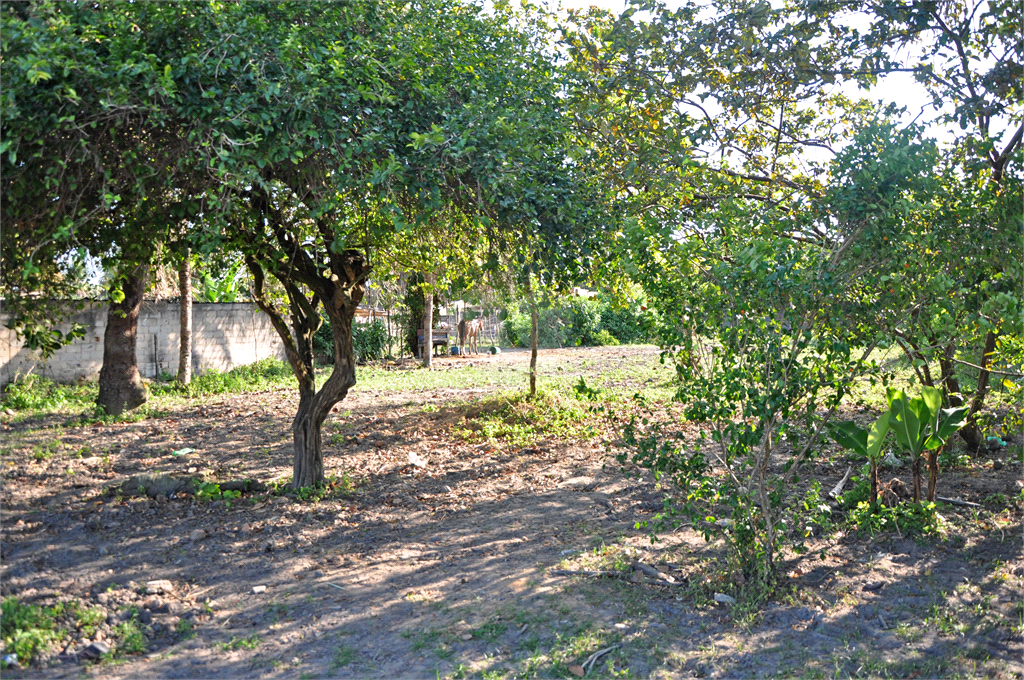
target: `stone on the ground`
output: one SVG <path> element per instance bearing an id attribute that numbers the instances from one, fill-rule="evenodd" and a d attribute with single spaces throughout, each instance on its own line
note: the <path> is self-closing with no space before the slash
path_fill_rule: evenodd
<path id="1" fill-rule="evenodd" d="M 146 592 L 149 594 L 154 594 L 161 593 L 168 594 L 173 593 L 174 587 L 171 581 L 166 579 L 159 579 L 157 580 L 152 580 L 147 582 L 146 587 Z"/>
<path id="2" fill-rule="evenodd" d="M 207 537 L 207 533 L 202 529 L 197 529 L 192 531 L 190 535 L 190 541 L 198 541 L 202 540 Z"/>
<path id="3" fill-rule="evenodd" d="M 726 594 L 720 593 L 714 593 L 714 601 L 718 603 L 731 605 L 736 603 L 736 599 Z"/>
<path id="4" fill-rule="evenodd" d="M 257 586 L 253 586 L 252 591 L 254 594 L 258 594 L 266 592 L 267 588 L 265 585 L 261 585 Z"/>
<path id="5" fill-rule="evenodd" d="M 95 640 L 88 645 L 82 652 L 82 655 L 91 658 L 98 658 L 110 652 L 112 648 L 110 644 L 101 640 Z"/>

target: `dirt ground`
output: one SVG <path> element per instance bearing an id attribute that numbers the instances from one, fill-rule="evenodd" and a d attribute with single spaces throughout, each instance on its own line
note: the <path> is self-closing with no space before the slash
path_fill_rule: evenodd
<path id="1" fill-rule="evenodd" d="M 655 542 L 636 525 L 661 508 L 661 492 L 650 475 L 626 476 L 608 455 L 611 436 L 547 438 L 525 446 L 467 441 L 458 430 L 489 388 L 422 390 L 355 390 L 324 425 L 326 472 L 351 490 L 319 501 L 251 492 L 229 502 L 196 503 L 192 496 L 152 499 L 106 495 L 103 488 L 144 472 L 205 475 L 218 480 L 251 478 L 267 484 L 291 474 L 290 420 L 298 398 L 288 390 L 226 395 L 183 403 L 158 417 L 134 423 L 72 427 L 67 415 L 3 422 L 2 500 L 1 595 L 42 605 L 73 598 L 107 615 L 96 633 L 69 638 L 37 667 L 6 670 L 5 677 L 315 678 L 576 677 L 591 654 L 613 647 L 588 667 L 586 677 L 1024 677 L 1024 570 L 1020 509 L 1010 504 L 1001 512 L 944 506 L 941 513 L 958 528 L 945 539 L 912 539 L 889 533 L 866 538 L 847 531 L 815 540 L 805 556 L 786 555 L 787 587 L 759 614 L 741 617 L 707 597 L 722 544 L 708 544 L 687 526 Z M 998 471 L 987 458 L 942 475 L 939 494 L 979 502 L 1000 493 L 1011 499 L 1020 494 L 1021 465 L 1009 461 Z M 585 370 L 592 385 L 610 365 L 656 363 L 656 348 L 634 347 L 543 351 L 541 371 L 572 376 Z M 85 658 L 89 642 L 106 637 L 135 612 L 147 636 L 143 653 L 95 662 Z M 441 359 L 435 369 L 455 371 L 469 363 L 506 378 L 511 370 L 520 376 L 528 355 L 513 350 L 496 356 Z M 627 565 L 633 560 L 660 566 L 676 583 L 658 586 L 637 577 L 605 578 L 555 573 Z M 842 478 L 846 462 L 826 459 L 813 473 L 826 490 Z M 146 583 L 168 579 L 171 592 L 146 593 Z"/>

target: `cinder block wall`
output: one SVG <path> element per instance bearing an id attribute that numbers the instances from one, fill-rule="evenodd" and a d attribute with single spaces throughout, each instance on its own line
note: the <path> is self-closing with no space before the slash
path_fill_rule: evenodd
<path id="1" fill-rule="evenodd" d="M 212 368 L 223 371 L 270 357 L 284 358 L 283 345 L 267 316 L 250 303 L 201 303 L 193 302 L 193 369 L 196 374 Z M 95 379 L 102 365 L 103 341 L 108 308 L 105 303 L 93 302 L 69 317 L 69 323 L 76 322 L 85 326 L 85 337 L 62 348 L 45 362 L 41 361 L 37 353 L 24 347 L 13 331 L 6 327 L 9 317 L 0 314 L 0 385 L 6 385 L 19 374 L 26 374 L 29 370 L 59 382 L 69 383 Z M 155 378 L 162 372 L 177 373 L 179 351 L 179 306 L 177 302 L 144 302 L 141 309 L 137 340 L 137 358 L 140 372 L 144 377 Z"/>

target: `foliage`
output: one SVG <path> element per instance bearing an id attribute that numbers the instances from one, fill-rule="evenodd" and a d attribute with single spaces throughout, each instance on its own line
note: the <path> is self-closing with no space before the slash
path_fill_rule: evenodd
<path id="1" fill-rule="evenodd" d="M 178 395 L 195 397 L 234 392 L 242 392 L 273 387 L 293 385 L 294 378 L 288 365 L 275 358 L 268 358 L 246 365 L 236 367 L 226 372 L 210 369 L 193 378 L 189 385 L 184 386 L 177 382 L 163 383 L 154 383 L 149 387 L 153 395 Z"/>
<path id="2" fill-rule="evenodd" d="M 352 323 L 352 339 L 353 351 L 357 360 L 362 363 L 384 359 L 389 346 L 390 337 L 387 325 L 383 320 L 377 319 L 364 323 Z M 325 364 L 329 365 L 333 363 L 333 352 L 334 348 L 331 322 L 325 319 L 319 330 L 313 336 L 313 348 L 319 360 Z"/>
<path id="3" fill-rule="evenodd" d="M 23 376 L 17 376 L 4 390 L 0 406 L 18 411 L 27 410 L 55 410 L 67 405 L 78 405 L 92 391 L 75 386 L 58 384 L 47 378 L 33 374 L 28 374 Z"/>
<path id="4" fill-rule="evenodd" d="M 40 653 L 45 651 L 52 645 L 64 638 L 66 632 L 56 627 L 56 616 L 61 613 L 57 607 L 42 607 L 37 605 L 23 604 L 13 597 L 3 600 L 0 621 L 0 636 L 3 640 L 5 653 L 13 653 L 18 655 L 19 663 L 27 665 Z"/>
<path id="5" fill-rule="evenodd" d="M 139 623 L 137 616 L 133 615 L 130 620 L 121 622 L 114 627 L 112 634 L 116 637 L 118 641 L 115 652 L 117 656 L 132 655 L 140 654 L 146 651 L 148 640 Z"/>
<path id="6" fill-rule="evenodd" d="M 207 482 L 200 483 L 195 492 L 198 500 L 202 502 L 207 502 L 224 499 L 226 505 L 230 506 L 230 500 L 241 496 L 241 492 L 236 490 L 220 490 L 220 484 Z"/>
<path id="7" fill-rule="evenodd" d="M 917 503 L 900 503 L 891 507 L 875 504 L 862 500 L 857 503 L 855 507 L 848 512 L 847 518 L 851 525 L 866 533 L 873 535 L 880 532 L 894 532 L 903 535 L 934 535 L 940 533 L 941 527 L 935 504 L 931 502 Z"/>
<path id="8" fill-rule="evenodd" d="M 560 300 L 549 306 L 539 308 L 539 347 L 600 346 L 649 342 L 655 338 L 655 330 L 658 317 L 656 312 L 639 303 L 633 303 L 627 306 L 618 306 L 609 298 L 590 299 L 575 297 Z M 529 311 L 521 308 L 509 311 L 504 324 L 504 332 L 510 344 L 528 348 L 531 323 Z"/>
<path id="9" fill-rule="evenodd" d="M 241 288 L 240 283 L 241 263 L 236 263 L 216 279 L 208 272 L 204 273 L 198 292 L 198 299 L 208 303 L 233 303 L 238 299 Z"/>

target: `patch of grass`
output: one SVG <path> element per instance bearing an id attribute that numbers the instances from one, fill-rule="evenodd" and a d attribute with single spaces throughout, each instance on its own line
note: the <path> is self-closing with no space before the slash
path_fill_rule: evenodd
<path id="1" fill-rule="evenodd" d="M 340 645 L 335 651 L 330 665 L 330 669 L 333 670 L 346 666 L 352 662 L 355 657 L 356 651 L 352 648 L 345 645 Z"/>
<path id="2" fill-rule="evenodd" d="M 940 634 L 949 637 L 958 637 L 963 635 L 967 629 L 967 625 L 960 619 L 955 610 L 948 607 L 936 604 L 931 606 L 931 610 L 925 621 L 926 624 L 939 631 Z"/>
<path id="3" fill-rule="evenodd" d="M 175 632 L 180 640 L 188 640 L 196 636 L 195 626 L 191 621 L 184 619 L 180 619 L 176 626 Z"/>
<path id="4" fill-rule="evenodd" d="M 543 437 L 556 437 L 570 440 L 589 439 L 597 436 L 598 432 L 593 425 L 587 422 L 593 417 L 590 409 L 572 397 L 542 392 L 533 400 L 526 393 L 506 393 L 477 402 L 465 410 L 464 419 L 465 425 L 453 428 L 456 434 L 469 441 L 486 441 L 501 440 L 513 446 L 526 446 Z"/>
<path id="5" fill-rule="evenodd" d="M 923 636 L 923 632 L 918 628 L 912 626 L 904 622 L 900 622 L 895 626 L 894 634 L 900 639 L 911 644 L 920 640 Z"/>
<path id="6" fill-rule="evenodd" d="M 556 676 L 565 677 L 572 677 L 567 670 L 570 665 L 579 664 L 594 652 L 618 641 L 621 636 L 616 634 L 608 634 L 603 631 L 592 630 L 587 626 L 582 626 L 573 634 L 566 636 L 556 632 L 556 639 L 548 655 L 551 665 L 550 672 L 543 672 L 533 664 L 527 663 L 528 668 L 533 665 L 537 673 L 544 677 Z"/>
<path id="7" fill-rule="evenodd" d="M 115 651 L 118 656 L 133 654 L 142 654 L 146 649 L 147 639 L 140 626 L 136 617 L 133 615 L 131 619 L 116 626 L 113 631 L 113 635 L 118 641 Z"/>
<path id="8" fill-rule="evenodd" d="M 295 494 L 300 501 L 315 503 L 334 498 L 349 498 L 359 485 L 360 481 L 355 480 L 345 472 L 340 477 L 334 474 L 327 476 L 323 484 L 316 487 L 305 487 L 295 490 L 291 488 L 290 479 L 279 480 L 281 483 L 274 486 L 270 492 L 274 495 Z"/>
<path id="9" fill-rule="evenodd" d="M 64 411 L 91 407 L 98 393 L 98 386 L 95 382 L 82 385 L 63 385 L 41 376 L 30 374 L 25 376 L 19 376 L 4 389 L 0 403 L 0 407 L 20 411 Z"/>
<path id="10" fill-rule="evenodd" d="M 258 648 L 261 642 L 258 634 L 255 633 L 247 637 L 241 638 L 233 636 L 228 642 L 217 643 L 217 648 L 223 651 L 235 651 L 241 649 L 247 649 L 252 650 Z"/>
<path id="11" fill-rule="evenodd" d="M 83 632 L 87 636 L 91 637 L 106 618 L 103 610 L 96 608 L 84 609 L 75 611 L 75 617 L 78 626 Z"/>
<path id="12" fill-rule="evenodd" d="M 150 388 L 153 396 L 175 396 L 198 397 L 234 392 L 235 393 L 246 392 L 276 387 L 294 387 L 296 382 L 290 366 L 279 359 L 269 358 L 244 366 L 239 366 L 227 372 L 209 370 L 195 377 L 187 387 L 175 382 L 152 384 Z"/>
<path id="13" fill-rule="evenodd" d="M 63 442 L 59 439 L 53 439 L 33 446 L 32 452 L 33 458 L 40 461 L 52 458 L 63 446 Z"/>
<path id="14" fill-rule="evenodd" d="M 65 637 L 65 631 L 57 627 L 57 619 L 64 609 L 60 606 L 46 608 L 34 605 L 22 604 L 15 597 L 5 599 L 0 607 L 0 637 L 3 641 L 5 654 L 17 654 L 20 664 L 27 665 L 40 653 L 46 651 L 52 645 Z"/>
<path id="15" fill-rule="evenodd" d="M 472 631 L 473 635 L 488 642 L 494 642 L 507 631 L 507 624 L 502 622 L 489 622 L 477 628 Z"/>

